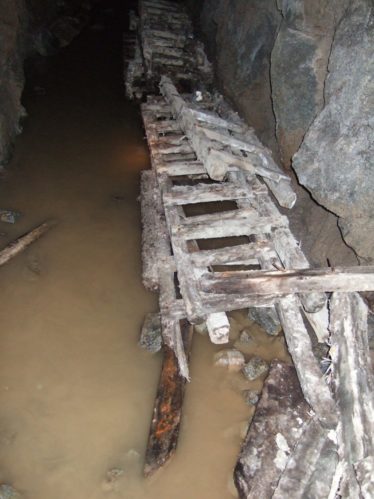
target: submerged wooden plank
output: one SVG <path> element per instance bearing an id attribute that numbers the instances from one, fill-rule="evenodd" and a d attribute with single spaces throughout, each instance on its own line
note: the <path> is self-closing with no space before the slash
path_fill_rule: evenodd
<path id="1" fill-rule="evenodd" d="M 144 471 L 144 475 L 147 477 L 153 474 L 171 459 L 176 449 L 180 430 L 182 411 L 186 380 L 180 373 L 177 358 L 173 349 L 166 344 L 163 345 L 163 360 L 160 378 L 156 396 L 148 441 L 145 458 Z M 190 350 L 192 335 L 192 328 L 186 321 L 181 326 L 181 333 L 185 351 L 188 356 Z"/>

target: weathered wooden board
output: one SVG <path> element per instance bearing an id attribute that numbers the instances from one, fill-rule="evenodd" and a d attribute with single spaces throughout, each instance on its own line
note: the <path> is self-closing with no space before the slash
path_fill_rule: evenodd
<path id="1" fill-rule="evenodd" d="M 207 273 L 201 279 L 201 287 L 205 292 L 243 294 L 252 294 L 259 295 L 272 293 L 281 295 L 316 292 L 327 292 L 338 291 L 343 292 L 368 291 L 374 288 L 374 266 L 358 266 L 356 267 L 345 267 L 291 270 L 231 271 L 217 273 Z"/>
<path id="2" fill-rule="evenodd" d="M 334 293 L 331 302 L 331 348 L 330 353 L 332 361 L 335 384 L 335 394 L 340 415 L 341 425 L 341 432 L 339 432 L 340 456 L 345 463 L 348 471 L 343 480 L 343 488 L 351 494 L 359 488 L 361 496 L 368 499 L 374 497 L 374 385 L 373 368 L 370 356 L 367 332 L 367 308 L 361 297 L 356 293 Z"/>
<path id="3" fill-rule="evenodd" d="M 310 337 L 304 323 L 300 309 L 300 305 L 297 296 L 293 295 L 288 295 L 287 297 L 280 299 L 276 307 L 280 321 L 282 325 L 287 344 L 288 349 L 294 363 L 302 390 L 305 398 L 313 409 L 321 424 L 326 428 L 335 429 L 338 421 L 336 410 L 336 406 L 329 388 L 321 371 L 319 363 L 314 355 Z"/>
<path id="4" fill-rule="evenodd" d="M 175 452 L 179 436 L 186 379 L 180 374 L 178 360 L 173 349 L 164 343 L 163 350 L 163 360 L 160 378 L 153 413 L 145 458 L 144 475 L 149 476 L 153 474 L 169 460 Z M 181 325 L 181 336 L 183 340 L 183 346 L 188 358 L 191 345 L 192 335 L 193 328 L 186 322 Z"/>
<path id="5" fill-rule="evenodd" d="M 309 498 L 318 499 L 325 499 L 329 498 L 338 461 L 338 457 L 335 432 L 330 432 L 322 427 L 315 417 L 307 423 L 293 453 L 289 458 L 285 469 L 272 496 L 272 499 L 286 499 L 284 498 L 301 499 Z"/>
<path id="6" fill-rule="evenodd" d="M 290 456 L 293 452 L 306 426 L 314 415 L 304 399 L 294 367 L 275 360 L 271 365 L 268 377 L 265 381 L 260 400 L 246 436 L 244 440 L 234 472 L 234 480 L 241 499 L 258 498 L 270 498 L 275 490 Z M 290 494 L 283 497 L 294 497 Z"/>

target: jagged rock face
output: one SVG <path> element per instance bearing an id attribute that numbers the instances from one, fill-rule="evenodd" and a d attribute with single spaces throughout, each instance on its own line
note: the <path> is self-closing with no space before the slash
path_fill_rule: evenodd
<path id="1" fill-rule="evenodd" d="M 302 229 L 295 234 L 308 244 L 304 249 L 315 264 L 326 265 L 326 256 L 319 261 L 318 255 L 326 255 L 332 264 L 351 264 L 357 261 L 352 253 L 348 255 L 347 248 L 341 251 L 342 258 L 334 258 L 343 246 L 333 213 L 338 216 L 338 223 L 346 242 L 363 261 L 374 262 L 374 252 L 373 149 L 372 126 L 373 93 L 372 20 L 373 0 L 251 0 L 231 2 L 227 0 L 205 0 L 202 4 L 199 19 L 202 32 L 215 59 L 216 71 L 223 91 L 247 122 L 255 128 L 262 141 L 271 148 L 276 159 L 280 158 L 286 167 L 293 165 L 299 180 L 309 191 L 314 199 L 329 212 L 319 207 L 303 195 L 299 209 L 303 214 Z M 308 227 L 316 228 L 316 221 L 334 232 L 327 243 L 321 240 L 321 233 L 315 241 L 308 232 Z M 202 2 L 187 0 L 196 6 Z"/>
<path id="2" fill-rule="evenodd" d="M 282 20 L 271 56 L 271 74 L 272 96 L 276 121 L 276 132 L 283 163 L 289 166 L 293 154 L 297 151 L 308 128 L 322 108 L 324 103 L 324 84 L 334 31 L 346 7 L 348 0 L 278 0 L 277 4 L 282 16 Z"/>
<path id="3" fill-rule="evenodd" d="M 275 128 L 274 116 L 272 108 L 270 82 L 270 56 L 281 17 L 274 0 L 237 0 L 233 2 L 229 0 L 206 0 L 201 7 L 200 21 L 209 56 L 215 61 L 217 79 L 221 89 L 228 99 L 232 101 L 242 116 L 250 125 L 255 127 L 260 139 L 276 151 Z M 196 5 L 196 1 L 188 2 Z"/>
<path id="4" fill-rule="evenodd" d="M 26 11 L 23 0 L 0 0 L 0 110 L 0 164 L 9 157 L 12 140 L 19 130 L 19 119 L 24 114 L 24 110 L 21 104 L 21 97 L 24 81 L 22 65 L 23 61 L 23 39 L 22 34 L 25 30 L 26 22 Z"/>
<path id="5" fill-rule="evenodd" d="M 371 2 L 360 0 L 351 4 L 337 29 L 332 47 L 325 88 L 325 106 L 310 128 L 299 151 L 294 157 L 293 164 L 300 182 L 306 186 L 316 200 L 340 217 L 339 223 L 346 241 L 364 261 L 374 262 L 374 247 L 373 243 L 374 225 L 374 142 L 373 133 L 374 85 L 373 81 L 374 69 L 373 49 L 374 41 L 373 7 Z"/>

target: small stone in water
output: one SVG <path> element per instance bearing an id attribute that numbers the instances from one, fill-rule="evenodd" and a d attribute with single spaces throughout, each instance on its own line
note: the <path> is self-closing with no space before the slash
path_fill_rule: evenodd
<path id="1" fill-rule="evenodd" d="M 243 354 L 239 351 L 234 349 L 227 349 L 219 351 L 215 354 L 214 359 L 214 365 L 217 366 L 227 367 L 231 371 L 239 371 L 243 367 L 245 363 L 245 359 Z"/>
<path id="2" fill-rule="evenodd" d="M 21 499 L 21 495 L 12 487 L 11 486 L 6 484 L 2 484 L 1 486 L 0 484 L 0 499 Z"/>
<path id="3" fill-rule="evenodd" d="M 0 209 L 0 221 L 13 224 L 20 218 L 21 214 L 20 212 L 14 210 Z"/>
<path id="4" fill-rule="evenodd" d="M 262 375 L 266 373 L 267 373 L 269 368 L 267 363 L 262 359 L 259 357 L 253 357 L 243 368 L 243 373 L 248 380 L 252 381 L 258 378 Z"/>
<path id="5" fill-rule="evenodd" d="M 248 311 L 248 317 L 256 323 L 270 335 L 275 336 L 279 334 L 282 328 L 279 320 L 278 315 L 274 307 L 251 307 Z"/>
<path id="6" fill-rule="evenodd" d="M 160 315 L 156 313 L 148 313 L 144 321 L 139 341 L 138 343 L 140 347 L 152 353 L 158 352 L 161 348 L 162 344 L 161 327 L 161 322 Z"/>
<path id="7" fill-rule="evenodd" d="M 242 392 L 245 401 L 247 405 L 251 406 L 255 406 L 258 402 L 259 400 L 259 396 L 258 392 L 251 390 L 245 390 Z"/>

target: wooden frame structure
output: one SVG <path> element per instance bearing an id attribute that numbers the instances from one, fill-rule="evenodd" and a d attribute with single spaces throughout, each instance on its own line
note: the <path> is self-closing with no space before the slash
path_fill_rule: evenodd
<path id="1" fill-rule="evenodd" d="M 229 326 L 226 312 L 247 307 L 276 307 L 305 401 L 310 408 L 312 420 L 305 421 L 299 440 L 293 443 L 283 469 L 271 469 L 271 475 L 277 477 L 277 487 L 273 489 L 274 497 L 304 497 L 309 485 L 304 481 L 296 488 L 294 479 L 306 471 L 300 464 L 300 456 L 310 453 L 310 474 L 317 469 L 317 456 L 329 449 L 331 438 L 335 439 L 339 457 L 331 474 L 331 483 L 320 488 L 318 473 L 313 474 L 315 497 L 324 497 L 327 488 L 332 499 L 338 490 L 347 492 L 347 497 L 374 497 L 373 431 L 374 427 L 373 376 L 367 341 L 366 307 L 357 292 L 374 289 L 374 267 L 312 269 L 289 228 L 287 217 L 281 214 L 273 198 L 283 207 L 292 208 L 296 199 L 291 183 L 253 132 L 219 96 L 206 90 L 184 94 L 178 91 L 180 79 L 203 85 L 209 71 L 204 72 L 188 53 L 194 45 L 191 27 L 180 4 L 164 0 L 140 0 L 139 37 L 145 78 L 159 82 L 161 96 L 149 95 L 141 110 L 153 168 L 142 173 L 141 186 L 143 282 L 147 288 L 158 292 L 164 346 L 174 353 L 174 372 L 179 371 L 178 391 L 188 377 L 188 348 L 179 321 L 186 320 L 193 324 L 205 320 L 211 341 L 218 344 L 228 342 Z M 331 369 L 329 382 L 313 352 L 310 331 L 322 342 L 330 341 Z M 174 431 L 171 445 L 158 445 L 161 454 L 146 462 L 146 470 L 156 471 L 158 463 L 165 463 L 176 443 Z M 241 497 L 257 497 L 259 492 L 253 484 L 260 480 L 247 477 L 246 491 L 239 489 Z M 260 474 L 267 467 L 276 465 L 268 460 L 258 469 Z M 206 241 L 219 242 L 219 246 L 206 245 Z M 169 8 L 171 13 L 166 22 L 164 14 Z M 188 76 L 182 70 L 187 64 L 189 69 Z M 244 442 L 241 456 L 247 451 Z M 176 412 L 180 422 L 180 406 Z"/>

